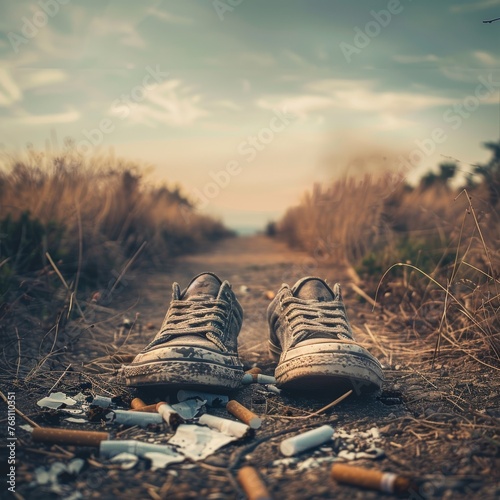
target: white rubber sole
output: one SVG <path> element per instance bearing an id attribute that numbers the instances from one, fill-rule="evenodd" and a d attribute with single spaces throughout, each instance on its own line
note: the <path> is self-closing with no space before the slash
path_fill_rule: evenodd
<path id="1" fill-rule="evenodd" d="M 121 370 L 121 375 L 124 379 L 126 385 L 134 387 L 162 387 L 166 389 L 193 388 L 214 392 L 219 391 L 229 391 L 239 388 L 244 374 L 243 366 L 237 356 L 209 350 L 204 348 L 175 346 L 158 348 L 148 352 L 139 354 L 130 365 L 124 365 Z"/>
<path id="2" fill-rule="evenodd" d="M 280 355 L 279 348 L 271 344 L 269 349 L 275 358 L 280 357 L 275 373 L 278 386 L 285 389 L 327 392 L 336 392 L 351 388 L 357 394 L 379 390 L 384 380 L 382 368 L 378 360 L 365 349 L 354 342 L 321 342 L 295 347 Z"/>

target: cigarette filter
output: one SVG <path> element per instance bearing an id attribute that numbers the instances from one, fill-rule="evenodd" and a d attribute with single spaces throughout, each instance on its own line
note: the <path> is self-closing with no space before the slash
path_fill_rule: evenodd
<path id="1" fill-rule="evenodd" d="M 253 383 L 264 384 L 274 384 L 277 382 L 276 381 L 275 377 L 270 376 L 261 374 L 249 373 L 245 373 L 242 379 L 242 384 L 249 384 Z"/>
<path id="2" fill-rule="evenodd" d="M 164 402 L 159 402 L 156 406 L 156 410 L 161 416 L 166 423 L 171 427 L 175 429 L 181 424 L 185 422 L 182 416 L 173 408 L 168 404 Z"/>
<path id="3" fill-rule="evenodd" d="M 141 412 L 156 413 L 156 408 L 157 404 L 155 403 L 156 404 L 146 405 L 144 406 L 139 408 L 135 408 L 131 411 Z"/>
<path id="4" fill-rule="evenodd" d="M 130 453 L 141 457 L 150 452 L 156 452 L 172 455 L 172 447 L 167 445 L 162 445 L 142 442 L 134 440 L 119 440 L 115 441 L 111 440 L 109 441 L 102 441 L 100 445 L 100 456 L 104 458 L 112 457 L 123 452 Z"/>
<path id="5" fill-rule="evenodd" d="M 269 492 L 266 486 L 263 482 L 255 468 L 250 466 L 244 466 L 238 472 L 237 477 L 247 496 L 248 500 L 272 500 Z"/>
<path id="6" fill-rule="evenodd" d="M 35 442 L 44 442 L 52 444 L 64 444 L 80 446 L 90 446 L 99 447 L 101 441 L 109 439 L 109 434 L 105 432 L 87 431 L 62 429 L 58 428 L 51 428 L 37 427 L 33 429 L 32 437 Z"/>
<path id="7" fill-rule="evenodd" d="M 393 473 L 382 472 L 344 464 L 337 463 L 332 466 L 331 473 L 332 478 L 339 482 L 376 490 L 388 493 L 393 493 L 398 494 L 407 493 L 410 487 L 411 483 L 410 479 Z"/>
<path id="8" fill-rule="evenodd" d="M 262 370 L 258 367 L 256 366 L 246 371 L 245 373 L 250 374 L 260 374 Z"/>
<path id="9" fill-rule="evenodd" d="M 271 384 L 267 384 L 269 385 L 266 385 L 266 389 L 270 392 L 278 395 L 281 394 L 281 389 L 280 389 L 274 385 Z"/>
<path id="10" fill-rule="evenodd" d="M 91 405 L 96 406 L 98 406 L 104 408 L 108 408 L 112 403 L 112 398 L 107 397 L 98 395 L 93 398 Z"/>
<path id="11" fill-rule="evenodd" d="M 114 410 L 115 417 L 114 421 L 119 424 L 121 424 L 133 426 L 133 425 L 146 426 L 150 424 L 160 424 L 164 421 L 161 415 L 157 413 L 140 412 L 136 411 L 118 410 Z"/>
<path id="12" fill-rule="evenodd" d="M 208 406 L 221 406 L 226 404 L 229 400 L 228 395 L 221 395 L 203 392 L 184 390 L 179 390 L 177 394 L 177 398 L 180 403 L 188 399 L 197 398 L 202 400 L 206 400 Z"/>
<path id="13" fill-rule="evenodd" d="M 262 421 L 257 415 L 235 400 L 232 400 L 227 403 L 226 408 L 231 414 L 247 425 L 252 429 L 256 429 L 260 428 Z"/>
<path id="14" fill-rule="evenodd" d="M 287 439 L 281 442 L 280 447 L 281 453 L 286 456 L 292 456 L 314 447 L 321 445 L 332 438 L 334 432 L 333 427 L 326 425 L 320 427 Z"/>
<path id="15" fill-rule="evenodd" d="M 211 428 L 219 431 L 227 435 L 233 436 L 238 438 L 242 438 L 247 435 L 250 430 L 249 426 L 242 423 L 222 418 L 207 414 L 203 414 L 199 419 L 199 423 L 207 426 Z"/>
<path id="16" fill-rule="evenodd" d="M 146 404 L 142 399 L 138 398 L 133 398 L 130 404 L 131 409 L 137 410 L 146 406 Z"/>

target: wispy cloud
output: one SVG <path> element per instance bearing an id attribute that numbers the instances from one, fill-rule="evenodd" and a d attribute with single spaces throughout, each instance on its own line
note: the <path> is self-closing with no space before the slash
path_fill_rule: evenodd
<path id="1" fill-rule="evenodd" d="M 130 115 L 127 119 L 127 122 L 138 124 L 143 124 L 155 127 L 162 125 L 167 125 L 175 127 L 185 127 L 191 125 L 210 113 L 201 104 L 202 96 L 193 92 L 192 88 L 184 85 L 181 80 L 171 80 L 162 83 L 153 89 L 148 91 L 143 102 L 134 104 L 130 107 Z M 119 110 L 112 108 L 110 114 L 119 114 Z"/>
<path id="2" fill-rule="evenodd" d="M 5 107 L 9 107 L 13 105 L 13 104 L 22 100 L 22 93 L 21 89 L 18 85 L 13 78 L 11 73 L 5 68 L 0 68 L 0 106 Z"/>
<path id="3" fill-rule="evenodd" d="M 334 99 L 325 96 L 306 94 L 295 95 L 275 96 L 271 95 L 260 98 L 256 101 L 257 106 L 263 109 L 270 110 L 281 109 L 293 114 L 301 118 L 308 118 L 312 113 L 329 109 L 335 107 L 335 103 Z"/>
<path id="4" fill-rule="evenodd" d="M 147 14 L 148 14 L 167 23 L 173 24 L 184 25 L 189 25 L 193 24 L 193 20 L 190 18 L 173 14 L 165 10 L 161 10 L 156 7 L 151 7 L 147 10 Z"/>
<path id="5" fill-rule="evenodd" d="M 58 83 L 65 82 L 68 78 L 68 73 L 59 69 L 42 69 L 38 70 L 18 71 L 17 74 L 19 83 L 23 90 L 24 91 L 52 85 Z"/>
<path id="6" fill-rule="evenodd" d="M 73 109 L 69 109 L 68 111 L 60 113 L 42 114 L 38 115 L 34 114 L 28 114 L 24 112 L 19 116 L 12 118 L 16 123 L 28 126 L 51 125 L 71 123 L 78 121 L 80 117 L 80 113 Z"/>
<path id="7" fill-rule="evenodd" d="M 479 62 L 487 66 L 496 67 L 500 66 L 500 59 L 496 57 L 492 54 L 487 52 L 481 51 L 476 51 L 473 55 Z"/>
<path id="8" fill-rule="evenodd" d="M 472 2 L 465 4 L 458 4 L 451 6 L 450 10 L 455 13 L 468 12 L 479 11 L 491 8 L 500 6 L 500 0 L 485 0 L 481 2 Z"/>
<path id="9" fill-rule="evenodd" d="M 368 113 L 382 113 L 385 117 L 385 121 L 389 124 L 394 122 L 393 118 L 409 112 L 450 104 L 454 102 L 451 98 L 410 92 L 380 91 L 375 88 L 375 83 L 369 80 L 359 80 L 355 82 L 351 80 L 326 79 L 311 82 L 304 87 L 305 92 L 300 94 L 276 95 L 265 96 L 257 100 L 256 105 L 265 109 L 284 109 L 302 118 L 307 118 L 312 114 L 316 112 L 335 109 Z"/>

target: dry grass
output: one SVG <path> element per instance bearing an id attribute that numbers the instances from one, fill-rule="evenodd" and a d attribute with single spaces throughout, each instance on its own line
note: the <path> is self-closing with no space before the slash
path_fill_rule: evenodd
<path id="1" fill-rule="evenodd" d="M 32 265 L 48 264 L 44 254 L 48 252 L 61 261 L 60 266 L 71 274 L 78 268 L 87 276 L 97 277 L 111 267 L 118 269 L 125 260 L 133 255 L 143 243 L 147 242 L 146 254 L 154 264 L 164 264 L 165 259 L 187 250 L 195 250 L 209 241 L 229 234 L 220 222 L 197 213 L 190 202 L 177 187 L 155 187 L 146 183 L 137 165 L 107 158 L 84 159 L 71 153 L 60 156 L 47 157 L 41 154 L 31 153 L 24 159 L 9 158 L 0 173 L 0 188 L 2 219 L 9 217 L 13 224 L 28 213 L 29 219 L 20 239 L 16 240 L 17 245 L 8 245 L 8 234 L 3 234 L 0 258 L 17 273 L 35 270 Z M 36 237 L 25 232 L 39 230 L 38 240 L 41 244 L 37 257 L 29 268 L 23 267 L 23 258 L 18 253 L 27 252 L 24 243 Z"/>
<path id="2" fill-rule="evenodd" d="M 497 367 L 500 360 L 500 209 L 500 203 L 493 201 L 491 183 L 480 183 L 469 190 L 452 190 L 445 181 L 411 188 L 402 178 L 387 173 L 378 177 L 366 176 L 361 179 L 342 179 L 327 187 L 317 185 L 305 195 L 300 205 L 289 209 L 282 220 L 276 224 L 277 234 L 291 245 L 309 251 L 313 257 L 354 266 L 364 280 L 363 288 L 381 304 L 394 328 L 407 333 L 410 343 L 423 338 L 434 343 L 431 349 L 434 358 L 446 346 L 458 353 L 490 367 Z M 416 353 L 414 344 L 410 351 Z"/>

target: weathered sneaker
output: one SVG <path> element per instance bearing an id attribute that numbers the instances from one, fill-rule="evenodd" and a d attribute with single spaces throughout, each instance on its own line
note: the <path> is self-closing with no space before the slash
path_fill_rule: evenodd
<path id="1" fill-rule="evenodd" d="M 179 285 L 174 283 L 171 303 L 161 328 L 151 343 L 138 354 L 131 364 L 123 367 L 122 373 L 128 386 L 145 387 L 161 386 L 174 389 L 181 387 L 195 388 L 214 391 L 229 391 L 240 386 L 243 375 L 243 366 L 239 359 L 237 351 L 237 339 L 242 323 L 243 311 L 228 282 L 222 282 L 214 273 L 201 273 L 192 280 L 186 289 L 181 292 Z"/>
<path id="2" fill-rule="evenodd" d="M 283 284 L 280 290 L 268 307 L 268 318 L 270 329 L 269 347 L 272 354 L 279 360 L 275 373 L 278 386 L 286 389 L 331 392 L 339 392 L 353 389 L 356 394 L 380 388 L 384 379 L 380 362 L 365 349 L 355 342 L 342 299 L 340 285 L 335 283 L 333 290 L 320 278 L 307 277 L 300 279 L 291 289 L 287 284 Z"/>

